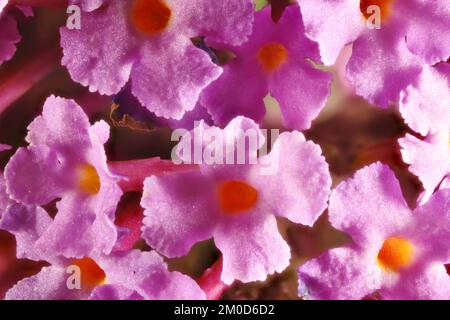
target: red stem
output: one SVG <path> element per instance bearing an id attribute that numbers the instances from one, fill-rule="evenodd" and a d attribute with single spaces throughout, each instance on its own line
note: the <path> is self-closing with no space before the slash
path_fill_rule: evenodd
<path id="1" fill-rule="evenodd" d="M 142 191 L 143 187 L 143 183 L 146 178 L 155 175 L 162 175 L 173 172 L 182 172 L 195 170 L 199 167 L 196 165 L 188 165 L 184 164 L 178 165 L 174 164 L 171 160 L 163 160 L 159 158 L 152 158 L 148 159 L 109 162 L 109 168 L 114 173 L 125 177 L 127 178 L 122 180 L 118 183 L 124 192 L 137 191 Z"/>
<path id="2" fill-rule="evenodd" d="M 58 67 L 60 59 L 60 50 L 56 47 L 43 52 L 35 58 L 24 62 L 24 64 L 19 64 L 14 69 L 1 73 L 0 74 L 0 113 L 1 113 L 36 84 Z"/>
<path id="3" fill-rule="evenodd" d="M 223 259 L 221 256 L 210 268 L 205 271 L 201 277 L 197 281 L 199 285 L 205 293 L 207 300 L 219 300 L 223 294 L 231 286 L 226 284 L 221 281 L 221 277 L 223 266 Z"/>

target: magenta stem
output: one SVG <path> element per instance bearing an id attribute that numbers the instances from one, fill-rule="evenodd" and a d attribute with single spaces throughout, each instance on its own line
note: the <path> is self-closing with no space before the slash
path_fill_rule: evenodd
<path id="1" fill-rule="evenodd" d="M 55 48 L 43 52 L 35 58 L 24 62 L 23 64 L 19 64 L 13 69 L 0 73 L 0 114 L 35 85 L 42 80 L 54 70 L 58 67 L 60 59 L 58 50 Z"/>
<path id="2" fill-rule="evenodd" d="M 223 259 L 221 256 L 210 268 L 206 270 L 203 274 L 197 281 L 199 285 L 205 293 L 207 300 L 219 300 L 223 294 L 231 286 L 226 284 L 221 281 L 221 277 L 223 266 Z"/>
<path id="3" fill-rule="evenodd" d="M 109 162 L 109 167 L 112 172 L 118 175 L 124 176 L 125 178 L 118 183 L 124 192 L 137 191 L 141 191 L 143 188 L 143 183 L 146 178 L 154 175 L 158 176 L 174 172 L 184 172 L 198 169 L 198 165 L 188 165 L 184 164 L 178 165 L 174 164 L 171 160 L 163 160 L 159 158 L 151 158 L 147 159 L 120 161 Z"/>

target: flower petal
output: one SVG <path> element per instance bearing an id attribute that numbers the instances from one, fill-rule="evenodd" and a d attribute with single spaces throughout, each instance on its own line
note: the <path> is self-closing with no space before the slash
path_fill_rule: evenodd
<path id="1" fill-rule="evenodd" d="M 357 39 L 366 28 L 363 18 L 362 19 L 358 1 L 350 0 L 337 0 L 333 1 L 321 0 L 312 1 L 308 0 L 299 0 L 299 2 L 305 26 L 306 33 L 309 38 L 318 42 L 322 59 L 326 65 L 333 65 L 343 47 Z"/>
<path id="2" fill-rule="evenodd" d="M 174 34 L 169 34 L 157 41 L 143 43 L 141 47 L 141 57 L 134 65 L 131 73 L 132 87 L 132 92 L 143 105 L 158 116 L 168 118 L 181 119 L 185 112 L 193 110 L 202 91 L 209 83 L 218 78 L 222 71 L 220 67 L 213 64 L 207 53 L 197 48 L 191 43 L 190 39 L 186 39 Z"/>
<path id="3" fill-rule="evenodd" d="M 16 239 L 16 254 L 18 259 L 29 259 L 37 261 L 42 260 L 41 254 L 35 250 L 35 243 L 50 225 L 53 221 L 45 210 L 39 207 L 31 206 L 26 206 L 19 204 L 11 204 L 6 210 L 0 221 L 0 229 L 6 230 L 14 235 Z"/>
<path id="4" fill-rule="evenodd" d="M 126 84 L 129 79 L 133 62 L 131 57 L 134 53 L 136 40 L 133 34 L 128 18 L 128 1 L 109 1 L 104 10 L 97 10 L 88 13 L 82 12 L 81 16 L 82 26 L 81 30 L 75 29 L 71 30 L 66 27 L 61 28 L 61 45 L 63 49 L 63 55 L 62 64 L 68 68 L 71 78 L 85 86 L 89 86 L 90 91 L 108 95 L 115 94 Z"/>
<path id="5" fill-rule="evenodd" d="M 403 277 L 401 282 L 400 280 L 395 287 L 380 290 L 380 294 L 387 299 L 408 300 L 448 300 L 450 296 L 450 277 L 447 272 L 444 264 L 436 263 L 430 263 L 425 269 L 421 269 L 414 273 L 410 273 L 407 277 Z"/>
<path id="6" fill-rule="evenodd" d="M 414 225 L 410 227 L 411 238 L 418 240 L 427 248 L 427 257 L 426 259 L 440 262 L 443 264 L 450 261 L 450 249 L 448 245 L 450 238 L 450 189 L 442 189 L 431 196 L 431 198 L 424 205 L 419 207 L 414 210 L 414 217 L 415 221 Z"/>
<path id="7" fill-rule="evenodd" d="M 444 178 L 450 171 L 449 139 L 447 129 L 434 135 L 428 135 L 425 139 L 421 140 L 409 134 L 398 140 L 402 149 L 401 151 L 403 159 L 409 165 L 409 171 L 416 175 L 422 183 L 425 191 L 419 200 L 422 203 L 426 202 Z"/>
<path id="8" fill-rule="evenodd" d="M 387 107 L 391 101 L 398 101 L 400 93 L 420 72 L 423 61 L 409 51 L 404 40 L 404 35 L 401 33 L 402 27 L 393 21 L 391 25 L 385 25 L 381 30 L 372 30 L 356 40 L 353 45 L 353 53 L 347 65 L 347 77 L 354 86 L 357 94 L 365 98 L 370 102 L 380 107 Z"/>
<path id="9" fill-rule="evenodd" d="M 338 248 L 328 251 L 317 258 L 309 261 L 300 267 L 298 271 L 299 279 L 299 296 L 307 295 L 314 299 L 358 300 L 374 292 L 382 286 L 382 270 L 375 263 L 375 258 L 359 254 L 352 248 Z"/>
<path id="10" fill-rule="evenodd" d="M 265 199 L 275 214 L 289 219 L 294 222 L 311 226 L 321 213 L 326 209 L 331 187 L 331 179 L 327 163 L 321 154 L 321 148 L 310 141 L 307 142 L 300 132 L 281 133 L 269 154 L 260 159 L 260 166 L 267 163 L 270 169 L 264 166 L 259 170 L 266 170 L 267 175 L 258 175 L 253 182 L 261 194 L 261 198 Z"/>
<path id="11" fill-rule="evenodd" d="M 439 0 L 431 2 L 420 0 L 413 0 L 415 1 L 401 2 L 397 3 L 400 7 L 401 15 L 405 22 L 406 29 L 406 42 L 409 49 L 413 53 L 425 58 L 426 63 L 430 64 L 434 64 L 442 61 L 446 61 L 450 55 L 450 35 L 448 31 L 450 28 L 450 7 L 447 1 L 443 0 Z"/>
<path id="12" fill-rule="evenodd" d="M 15 200 L 24 204 L 33 205 L 44 205 L 48 203 L 61 195 L 67 186 L 64 169 L 59 161 L 55 151 L 45 146 L 32 146 L 27 149 L 23 148 L 19 148 L 15 154 L 10 160 L 5 169 L 5 179 L 10 196 Z"/>
<path id="13" fill-rule="evenodd" d="M 6 182 L 2 173 L 0 171 L 0 218 L 1 218 L 4 212 L 7 208 L 7 207 L 13 203 L 13 201 L 12 201 L 7 193 L 7 191 Z"/>
<path id="14" fill-rule="evenodd" d="M 57 205 L 58 212 L 53 222 L 42 235 L 36 243 L 36 248 L 46 256 L 50 256 L 53 254 L 58 254 L 68 258 L 82 258 L 86 256 L 95 256 L 103 253 L 107 253 L 111 252 L 117 236 L 117 232 L 112 224 L 101 210 L 101 205 L 96 204 L 94 199 L 87 199 L 81 195 L 73 194 L 66 194 L 62 200 Z"/>
<path id="15" fill-rule="evenodd" d="M 102 285 L 95 288 L 90 295 L 89 300 L 143 300 L 143 297 L 133 290 L 127 288 L 120 285 L 114 284 L 105 284 L 107 285 Z"/>
<path id="16" fill-rule="evenodd" d="M 315 68 L 305 60 L 295 60 L 277 73 L 272 76 L 269 83 L 269 89 L 271 94 L 279 103 L 283 118 L 283 122 L 286 127 L 301 130 L 310 128 L 312 122 L 319 114 L 325 105 L 330 94 L 330 89 L 332 77 L 330 73 L 324 72 Z"/>
<path id="17" fill-rule="evenodd" d="M 400 230 L 409 223 L 412 218 L 412 214 L 403 197 L 399 183 L 394 174 L 389 167 L 380 163 L 376 163 L 362 169 L 357 172 L 352 179 L 347 180 L 338 185 L 330 197 L 329 214 L 329 219 L 334 227 L 349 234 L 352 238 L 354 242 L 362 246 L 371 244 L 382 243 L 388 237 Z"/>
<path id="18" fill-rule="evenodd" d="M 81 107 L 73 100 L 52 96 L 46 99 L 43 108 L 42 115 L 35 118 L 28 128 L 28 133 L 26 140 L 32 145 L 45 145 L 52 149 L 52 151 L 68 157 L 78 154 L 83 150 L 86 150 L 90 145 L 90 138 L 88 134 L 90 126 L 89 120 Z"/>
<path id="19" fill-rule="evenodd" d="M 432 67 L 424 66 L 424 67 L 416 82 L 408 86 L 401 94 L 399 107 L 402 115 L 408 125 L 415 131 L 423 136 L 434 133 L 439 130 L 445 129 L 450 131 L 450 125 L 449 121 L 450 117 L 450 65 L 445 63 L 436 67 Z"/>
<path id="20" fill-rule="evenodd" d="M 102 6 L 105 1 L 106 0 L 70 0 L 69 2 L 72 4 L 80 6 L 82 10 L 88 12 L 93 11 L 97 9 Z"/>
<path id="21" fill-rule="evenodd" d="M 0 18 L 0 66 L 4 62 L 12 58 L 16 50 L 16 44 L 20 41 L 21 37 L 17 28 L 17 24 L 13 17 L 1 15 Z"/>
<path id="22" fill-rule="evenodd" d="M 190 299 L 192 300 L 205 298 L 204 292 L 200 288 L 195 281 L 188 277 L 177 272 L 169 272 L 163 258 L 155 252 L 145 252 L 135 250 L 122 253 L 116 253 L 101 259 L 97 262 L 105 272 L 110 283 L 115 284 L 119 284 L 133 290 L 146 299 L 181 300 Z"/>
<path id="23" fill-rule="evenodd" d="M 199 171 L 173 174 L 159 177 L 154 176 L 146 179 L 144 185 L 144 194 L 141 202 L 145 215 L 142 236 L 151 247 L 168 257 L 174 257 L 186 255 L 195 243 L 212 237 L 212 232 L 217 222 L 216 212 L 217 208 L 214 202 L 215 196 L 214 192 L 211 188 L 211 182 L 204 176 Z"/>
<path id="24" fill-rule="evenodd" d="M 201 164 L 200 169 L 204 172 L 208 172 L 216 176 L 230 175 L 230 173 L 234 171 L 236 175 L 246 176 L 244 167 L 256 162 L 257 152 L 264 144 L 265 137 L 257 124 L 251 119 L 240 116 L 233 119 L 224 129 L 214 126 L 209 126 L 203 120 L 190 132 L 184 134 L 176 148 L 177 155 L 183 162 L 191 164 Z M 236 167 L 229 164 L 238 164 Z"/>
<path id="25" fill-rule="evenodd" d="M 90 134 L 96 137 L 101 145 L 103 145 L 109 140 L 110 134 L 110 128 L 108 124 L 105 121 L 101 120 L 92 125 L 90 129 Z M 91 139 L 93 138 L 91 135 Z"/>
<path id="26" fill-rule="evenodd" d="M 217 125 L 225 126 L 234 118 L 240 115 L 248 117 L 260 123 L 265 115 L 265 108 L 263 98 L 268 94 L 268 87 L 258 66 L 254 63 L 245 59 L 236 58 L 223 67 L 225 72 L 215 81 L 210 84 L 203 92 L 201 96 L 201 103 L 205 106 Z M 248 53 L 243 52 L 244 55 Z"/>
<path id="27" fill-rule="evenodd" d="M 223 269 L 221 278 L 224 283 L 230 284 L 237 280 L 244 282 L 249 282 L 258 280 L 262 281 L 275 272 L 282 272 L 289 264 L 291 254 L 289 247 L 278 231 L 277 222 L 273 215 L 265 215 L 258 212 L 250 212 L 238 217 L 229 219 L 220 224 L 214 234 L 214 239 L 216 244 L 223 256 Z"/>
<path id="28" fill-rule="evenodd" d="M 252 0 L 232 0 L 216 2 L 212 6 L 210 0 L 191 0 L 189 4 L 190 8 L 189 17 L 187 23 L 196 33 L 194 36 L 206 36 L 208 41 L 236 46 L 246 41 L 251 33 L 253 24 L 253 15 L 255 6 Z"/>
<path id="29" fill-rule="evenodd" d="M 8 3 L 8 0 L 0 0 L 0 14 L 2 13 L 4 8 L 5 8 Z"/>
<path id="30" fill-rule="evenodd" d="M 6 293 L 5 300 L 74 300 L 83 298 L 83 293 L 79 290 L 70 290 L 67 285 L 67 280 L 69 276 L 64 268 L 53 266 L 48 267 L 44 267 L 39 273 L 35 275 L 20 281 Z"/>

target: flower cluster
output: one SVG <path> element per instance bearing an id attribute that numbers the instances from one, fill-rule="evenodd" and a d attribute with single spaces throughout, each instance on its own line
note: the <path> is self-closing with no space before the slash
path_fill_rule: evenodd
<path id="1" fill-rule="evenodd" d="M 170 127 L 178 142 L 172 151 L 172 160 L 127 158 L 119 162 L 108 147 L 121 134 L 112 130 L 117 124 L 113 117 L 95 117 L 83 100 L 48 95 L 34 120 L 28 122 L 25 139 L 14 147 L 0 143 L 0 151 L 7 159 L 0 175 L 0 229 L 15 237 L 17 259 L 27 259 L 43 264 L 36 274 L 20 279 L 4 293 L 7 299 L 216 299 L 235 284 L 262 281 L 295 266 L 298 272 L 298 297 L 306 299 L 362 299 L 376 295 L 386 299 L 450 299 L 450 279 L 445 266 L 450 262 L 450 8 L 446 0 L 323 0 L 273 1 L 257 10 L 253 0 L 210 1 L 206 0 L 72 0 L 67 3 L 79 8 L 80 28 L 60 27 L 61 64 L 68 72 L 67 77 L 94 95 L 103 99 L 128 114 L 119 123 L 131 130 L 151 131 L 143 125 L 150 121 L 154 127 Z M 396 164 L 372 161 L 343 177 L 334 172 L 327 151 L 308 130 L 331 100 L 334 67 L 343 71 L 355 94 L 382 109 L 393 109 L 402 123 L 402 135 L 393 139 L 398 156 Z M 288 230 L 313 229 L 322 216 L 328 219 L 333 228 L 347 235 L 350 241 L 338 247 L 326 248 L 300 264 Z M 16 24 L 17 10 L 27 17 L 33 16 L 31 8 L 0 0 L 0 65 L 13 58 L 20 35 Z M 217 262 L 199 278 L 168 268 L 171 260 L 189 255 L 196 244 L 210 240 Z M 421 188 L 413 202 L 407 196 L 398 170 L 417 178 Z M 279 134 L 267 122 L 275 107 L 279 107 Z M 351 52 L 343 67 L 338 56 L 351 46 Z M 274 98 L 276 106 L 267 104 L 267 97 Z M 127 207 L 130 196 L 135 202 Z"/>

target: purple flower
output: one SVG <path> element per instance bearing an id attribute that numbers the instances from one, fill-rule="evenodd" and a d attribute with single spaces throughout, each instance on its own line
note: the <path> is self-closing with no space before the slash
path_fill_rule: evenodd
<path id="1" fill-rule="evenodd" d="M 26 206 L 41 206 L 58 199 L 57 205 L 58 213 L 50 225 L 36 242 L 36 247 L 44 252 L 78 258 L 83 256 L 110 252 L 116 241 L 117 233 L 114 223 L 115 210 L 122 193 L 117 183 L 120 178 L 109 171 L 103 144 L 109 139 L 109 127 L 103 120 L 91 126 L 81 107 L 71 100 L 50 96 L 45 103 L 42 115 L 36 118 L 28 128 L 29 132 L 26 139 L 29 144 L 28 148 L 19 148 L 5 168 L 5 176 L 8 193 L 12 199 Z"/>
<path id="2" fill-rule="evenodd" d="M 12 58 L 16 50 L 16 44 L 20 41 L 21 37 L 18 30 L 16 21 L 11 13 L 12 9 L 8 7 L 8 0 L 0 0 L 0 65 L 4 62 Z M 22 11 L 25 16 L 31 16 L 32 12 L 29 7 L 17 6 L 18 9 Z"/>
<path id="3" fill-rule="evenodd" d="M 162 258 L 154 252 L 141 252 L 137 250 L 132 251 L 112 253 L 108 256 L 101 254 L 93 258 L 86 256 L 79 259 L 66 258 L 51 250 L 43 250 L 42 240 L 54 223 L 52 219 L 42 207 L 20 204 L 10 199 L 6 190 L 6 185 L 2 175 L 0 175 L 0 229 L 6 230 L 15 236 L 17 246 L 17 258 L 49 262 L 50 266 L 43 268 L 38 274 L 20 281 L 6 293 L 6 299 L 105 299 L 109 300 L 116 299 L 205 299 L 205 294 L 193 280 L 186 276 L 176 272 L 169 272 Z M 71 278 L 74 274 L 74 266 L 79 268 L 79 279 Z M 68 245 L 77 247 L 77 242 L 73 241 Z M 71 232 L 75 233 L 79 232 L 76 225 Z M 78 235 L 83 238 L 82 230 Z"/>
<path id="4" fill-rule="evenodd" d="M 115 253 L 108 256 L 101 256 L 95 259 L 87 257 L 80 259 L 68 260 L 64 263 L 54 264 L 44 268 L 37 274 L 20 281 L 6 293 L 6 300 L 62 300 L 83 299 L 104 300 L 166 300 L 205 299 L 205 295 L 196 282 L 187 276 L 177 272 L 169 272 L 163 258 L 154 252 L 144 252 L 136 250 L 127 252 Z M 77 272 L 80 278 L 76 278 Z"/>
<path id="5" fill-rule="evenodd" d="M 416 76 L 420 71 L 420 67 L 424 64 L 432 65 L 438 62 L 447 60 L 450 55 L 450 8 L 447 0 L 426 1 L 422 0 L 367 0 L 363 1 L 349 0 L 299 0 L 307 34 L 312 39 L 318 42 L 323 61 L 328 65 L 333 64 L 342 48 L 349 43 L 353 43 L 353 53 L 347 68 L 347 76 L 355 87 L 357 94 L 382 107 L 386 107 L 390 101 L 398 101 L 400 91 L 408 85 L 411 77 Z M 373 5 L 378 6 L 381 20 L 378 30 L 373 28 L 376 16 Z"/>
<path id="6" fill-rule="evenodd" d="M 312 121 L 319 113 L 325 104 L 330 92 L 331 74 L 321 71 L 314 67 L 310 60 L 320 63 L 320 58 L 317 44 L 305 37 L 300 10 L 297 5 L 287 7 L 278 23 L 272 21 L 270 6 L 256 13 L 253 33 L 248 41 L 242 45 L 229 48 L 235 56 L 229 63 L 224 66 L 224 72 L 219 79 L 208 86 L 204 91 L 201 97 L 201 102 L 208 110 L 217 124 L 225 125 L 236 116 L 242 115 L 253 119 L 258 122 L 262 120 L 265 113 L 264 98 L 269 92 L 280 104 L 285 126 L 296 129 L 306 129 L 310 127 Z"/>
<path id="7" fill-rule="evenodd" d="M 401 93 L 400 112 L 409 126 L 422 137 L 409 134 L 399 140 L 404 161 L 410 165 L 409 170 L 417 176 L 422 183 L 425 190 L 420 200 L 422 204 L 427 201 L 431 195 L 438 187 L 445 177 L 450 174 L 450 78 L 450 65 L 446 62 L 433 67 L 425 67 L 419 77 Z"/>
<path id="8" fill-rule="evenodd" d="M 270 153 L 255 160 L 252 155 L 264 144 L 264 138 L 258 127 L 252 120 L 242 117 L 232 120 L 224 130 L 201 123 L 189 134 L 184 135 L 178 146 L 178 155 L 186 161 L 191 160 L 188 149 L 199 150 L 203 157 L 198 170 L 194 171 L 147 178 L 144 184 L 144 192 L 141 204 L 145 210 L 143 237 L 148 244 L 165 256 L 174 257 L 185 255 L 195 243 L 212 237 L 223 256 L 222 281 L 229 285 L 236 279 L 246 282 L 266 279 L 267 275 L 284 270 L 289 265 L 290 248 L 278 232 L 276 216 L 287 218 L 296 223 L 311 225 L 326 207 L 331 184 L 328 166 L 321 154 L 320 147 L 309 141 L 299 132 L 283 133 L 279 136 Z M 279 169 L 271 172 L 262 170 L 275 166 Z M 197 154 L 193 158 L 198 164 Z"/>
<path id="9" fill-rule="evenodd" d="M 450 295 L 450 279 L 444 265 L 450 261 L 450 249 L 448 245 L 450 232 L 450 190 L 442 190 L 433 195 L 427 204 L 414 210 L 409 209 L 404 199 L 398 182 L 393 172 L 385 165 L 377 163 L 358 171 L 353 178 L 342 183 L 332 192 L 329 208 L 329 220 L 334 227 L 348 233 L 354 242 L 342 248 L 333 249 L 299 267 L 299 280 L 303 295 L 306 288 L 312 298 L 323 299 L 360 299 L 377 291 L 386 299 L 448 299 Z"/>
<path id="10" fill-rule="evenodd" d="M 103 94 L 116 94 L 130 79 L 132 92 L 145 107 L 161 117 L 180 119 L 184 113 L 193 109 L 203 88 L 218 77 L 223 70 L 213 63 L 207 53 L 195 47 L 190 40 L 194 37 L 204 36 L 210 41 L 233 45 L 238 45 L 247 40 L 252 28 L 254 6 L 252 0 L 232 0 L 212 3 L 206 0 L 177 1 L 171 0 L 137 0 L 133 1 L 105 1 L 105 5 L 98 9 L 88 13 L 81 13 L 81 30 L 61 29 L 61 42 L 64 53 L 63 63 L 68 69 L 73 79 L 86 86 L 92 91 L 98 91 Z"/>

